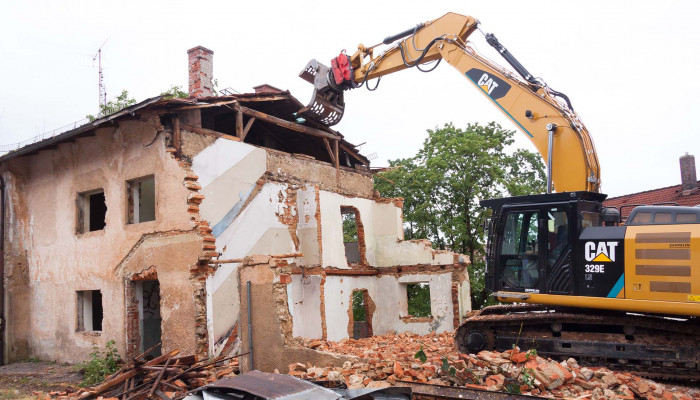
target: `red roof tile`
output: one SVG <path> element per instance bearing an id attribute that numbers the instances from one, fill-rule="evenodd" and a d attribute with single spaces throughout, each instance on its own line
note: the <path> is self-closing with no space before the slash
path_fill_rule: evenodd
<path id="1" fill-rule="evenodd" d="M 618 207 L 628 205 L 650 205 L 662 203 L 671 203 L 672 205 L 687 206 L 695 206 L 700 204 L 700 188 L 695 189 L 689 193 L 683 194 L 680 184 L 672 186 L 635 193 L 609 198 L 603 202 L 605 207 Z M 633 207 L 624 207 L 621 212 L 623 219 L 630 214 Z"/>

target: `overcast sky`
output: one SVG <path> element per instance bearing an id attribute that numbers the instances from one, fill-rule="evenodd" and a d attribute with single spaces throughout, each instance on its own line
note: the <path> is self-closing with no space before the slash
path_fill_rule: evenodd
<path id="1" fill-rule="evenodd" d="M 105 40 L 102 63 L 109 99 L 125 88 L 139 101 L 154 96 L 176 84 L 187 89 L 187 49 L 201 45 L 214 51 L 214 74 L 221 87 L 247 92 L 264 82 L 289 91 L 305 105 L 310 99 L 313 87 L 297 76 L 311 57 L 326 64 L 344 48 L 351 54 L 359 43 L 374 44 L 388 36 L 451 11 L 477 17 L 484 31 L 494 33 L 531 73 L 544 79 L 553 89 L 566 93 L 594 138 L 601 165 L 604 192 L 613 196 L 681 183 L 678 158 L 686 152 L 700 156 L 697 115 L 700 110 L 700 22 L 700 2 L 690 1 L 386 1 L 364 2 L 297 1 L 50 1 L 4 1 L 0 9 L 0 76 L 4 77 L 0 97 L 0 144 L 16 143 L 96 113 L 98 105 L 97 64 L 92 59 Z M 415 155 L 426 136 L 426 130 L 450 122 L 461 128 L 468 123 L 496 121 L 510 130 L 516 127 L 451 66 L 444 63 L 429 75 L 411 70 L 384 77 L 376 93 L 362 88 L 346 93 L 346 114 L 337 128 L 352 144 L 364 143 L 360 150 L 364 155 L 377 154 L 372 166 L 385 166 L 386 160 Z M 479 51 L 505 66 L 477 32 L 470 38 Z M 517 145 L 536 151 L 523 134 L 516 133 Z"/>

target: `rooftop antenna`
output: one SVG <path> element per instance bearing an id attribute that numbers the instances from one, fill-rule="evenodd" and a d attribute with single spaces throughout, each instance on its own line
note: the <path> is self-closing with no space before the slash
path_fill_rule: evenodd
<path id="1" fill-rule="evenodd" d="M 107 102 L 107 98 L 106 89 L 104 85 L 103 76 L 103 72 L 101 62 L 101 52 L 108 39 L 106 39 L 100 47 L 97 52 L 93 58 L 93 66 L 96 59 L 98 62 L 98 103 L 100 112 L 106 108 Z"/>

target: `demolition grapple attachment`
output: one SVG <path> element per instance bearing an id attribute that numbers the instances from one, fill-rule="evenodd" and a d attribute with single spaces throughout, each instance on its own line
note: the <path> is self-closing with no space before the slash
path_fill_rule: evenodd
<path id="1" fill-rule="evenodd" d="M 349 57 L 343 53 L 332 60 L 332 65 L 331 69 L 313 58 L 299 75 L 301 78 L 314 85 L 313 97 L 310 103 L 296 114 L 307 119 L 313 120 L 326 126 L 331 126 L 336 124 L 342 119 L 345 105 L 344 102 L 343 91 L 352 87 L 352 69 L 349 63 Z"/>

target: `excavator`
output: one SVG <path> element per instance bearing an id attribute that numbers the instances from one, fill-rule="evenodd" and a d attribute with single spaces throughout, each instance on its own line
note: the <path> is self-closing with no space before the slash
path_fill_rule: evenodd
<path id="1" fill-rule="evenodd" d="M 330 67 L 312 59 L 299 75 L 315 86 L 312 101 L 296 114 L 326 126 L 337 124 L 344 114 L 344 91 L 365 86 L 374 91 L 382 76 L 413 67 L 429 72 L 443 60 L 450 64 L 505 115 L 531 141 L 546 162 L 548 193 L 480 201 L 481 205 L 492 210 L 488 226 L 486 253 L 486 288 L 502 303 L 470 313 L 455 333 L 456 346 L 461 353 L 476 353 L 482 350 L 508 350 L 514 347 L 535 348 L 540 355 L 563 359 L 574 357 L 585 365 L 603 365 L 633 370 L 651 378 L 700 379 L 700 208 L 659 205 L 635 207 L 623 223 L 619 209 L 602 206 L 607 195 L 601 193 L 600 167 L 592 138 L 567 97 L 531 74 L 493 34 L 483 32 L 477 19 L 451 12 L 437 19 L 417 25 L 369 47 L 360 44 L 352 56 L 343 51 L 331 61 Z M 513 72 L 480 55 L 469 38 L 478 30 L 512 68 Z M 376 47 L 388 46 L 375 54 Z"/>

